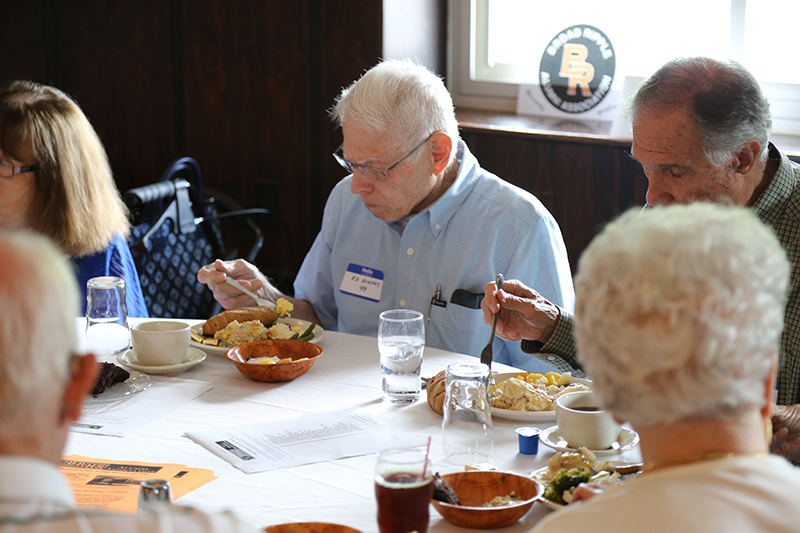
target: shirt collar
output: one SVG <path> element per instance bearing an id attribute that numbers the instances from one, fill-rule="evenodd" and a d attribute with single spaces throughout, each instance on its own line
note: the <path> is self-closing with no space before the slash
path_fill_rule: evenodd
<path id="1" fill-rule="evenodd" d="M 70 488 L 60 471 L 55 465 L 41 460 L 28 457 L 16 456 L 0 456 L 0 497 L 13 498 L 23 501 L 27 499 L 34 500 L 46 499 L 53 503 L 71 507 L 75 507 L 74 498 Z"/>
<path id="2" fill-rule="evenodd" d="M 416 216 L 427 216 L 430 228 L 434 236 L 438 236 L 446 227 L 449 221 L 466 199 L 478 180 L 479 172 L 479 166 L 477 160 L 471 153 L 463 140 L 459 140 L 456 149 L 456 160 L 459 165 L 458 173 L 452 185 L 445 191 L 443 195 L 424 211 Z"/>

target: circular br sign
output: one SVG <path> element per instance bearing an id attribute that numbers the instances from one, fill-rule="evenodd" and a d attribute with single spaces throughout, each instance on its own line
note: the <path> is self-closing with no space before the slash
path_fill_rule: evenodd
<path id="1" fill-rule="evenodd" d="M 575 25 L 564 30 L 551 40 L 542 56 L 539 72 L 541 88 L 547 100 L 555 107 L 567 113 L 583 113 L 595 107 L 603 100 L 610 90 L 615 70 L 615 54 L 611 42 L 603 32 L 595 27 L 587 25 Z"/>

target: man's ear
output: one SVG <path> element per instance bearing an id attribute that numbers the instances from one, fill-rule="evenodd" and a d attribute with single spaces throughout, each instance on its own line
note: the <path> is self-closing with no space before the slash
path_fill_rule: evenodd
<path id="1" fill-rule="evenodd" d="M 743 147 L 739 149 L 735 155 L 734 166 L 734 170 L 738 173 L 743 174 L 747 174 L 755 165 L 758 162 L 762 147 L 759 141 L 752 139 L 747 141 Z"/>
<path id="2" fill-rule="evenodd" d="M 450 155 L 453 149 L 453 141 L 448 135 L 443 132 L 437 132 L 429 141 L 431 144 L 431 150 L 434 160 L 434 173 L 438 175 L 446 169 L 450 159 Z"/>
<path id="3" fill-rule="evenodd" d="M 62 423 L 69 425 L 80 417 L 84 401 L 96 382 L 99 366 L 93 354 L 88 354 L 82 356 L 74 355 L 70 365 L 71 375 L 64 392 L 64 396 L 62 402 Z"/>

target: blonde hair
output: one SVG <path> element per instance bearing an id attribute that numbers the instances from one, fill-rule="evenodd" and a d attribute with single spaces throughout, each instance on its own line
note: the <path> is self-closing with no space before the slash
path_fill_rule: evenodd
<path id="1" fill-rule="evenodd" d="M 33 199 L 29 208 L 28 223 L 31 228 L 47 236 L 57 243 L 64 253 L 78 257 L 101 251 L 107 247 L 116 233 L 126 238 L 130 228 L 127 210 L 116 187 L 104 147 L 89 121 L 75 101 L 58 89 L 28 81 L 11 81 L 0 89 L 0 150 L 13 158 L 38 166 L 35 179 Z"/>
<path id="2" fill-rule="evenodd" d="M 647 427 L 692 418 L 731 419 L 764 404 L 764 383 L 776 358 L 783 325 L 790 264 L 774 232 L 746 208 L 698 203 L 629 211 L 610 225 L 592 242 L 580 259 L 576 281 L 576 337 L 579 354 L 606 408 L 635 426 Z"/>

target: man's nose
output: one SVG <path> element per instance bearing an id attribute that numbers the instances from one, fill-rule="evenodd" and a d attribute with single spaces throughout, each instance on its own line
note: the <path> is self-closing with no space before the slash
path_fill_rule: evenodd
<path id="1" fill-rule="evenodd" d="M 354 194 L 360 194 L 364 192 L 367 192 L 372 189 L 373 185 L 371 181 L 365 176 L 363 172 L 355 168 L 352 175 L 351 186 L 351 192 Z"/>
<path id="2" fill-rule="evenodd" d="M 646 196 L 647 204 L 653 206 L 674 203 L 676 200 L 673 194 L 665 186 L 664 182 L 656 177 L 648 177 L 648 188 Z"/>

